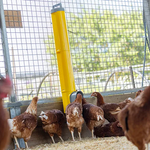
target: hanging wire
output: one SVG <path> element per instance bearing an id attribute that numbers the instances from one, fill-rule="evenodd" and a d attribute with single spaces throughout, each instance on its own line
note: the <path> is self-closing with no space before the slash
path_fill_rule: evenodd
<path id="1" fill-rule="evenodd" d="M 149 45 L 148 38 L 147 40 L 146 27 L 146 22 L 145 18 L 144 5 L 144 0 L 143 1 L 143 20 L 144 28 L 145 38 L 144 51 L 144 58 L 143 67 L 142 80 L 142 88 L 143 86 L 144 82 L 143 84 L 144 80 L 145 70 L 146 56 L 146 49 L 147 43 Z M 149 47 L 150 46 L 148 46 L 148 47 Z"/>
<path id="2" fill-rule="evenodd" d="M 144 51 L 144 58 L 143 67 L 142 80 L 142 86 L 143 88 L 144 76 L 145 70 L 146 56 L 146 49 L 147 44 L 146 40 L 147 42 L 146 38 L 147 40 L 146 33 L 146 25 L 145 21 L 144 17 L 145 19 L 144 12 L 143 10 L 143 16 L 144 24 L 145 38 Z M 144 9 L 144 6 L 143 7 Z"/>

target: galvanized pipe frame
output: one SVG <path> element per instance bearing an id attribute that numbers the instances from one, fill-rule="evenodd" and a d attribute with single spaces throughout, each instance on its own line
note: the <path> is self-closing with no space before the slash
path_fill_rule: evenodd
<path id="1" fill-rule="evenodd" d="M 9 52 L 8 43 L 6 28 L 5 18 L 3 4 L 3 0 L 1 0 L 0 3 L 0 21 L 1 25 L 0 23 L 1 31 L 1 36 L 3 51 L 4 58 L 5 64 L 5 71 L 8 76 L 9 74 L 9 76 L 12 80 L 12 74 L 11 65 Z M 12 93 L 10 99 L 11 102 L 15 102 L 16 101 L 16 97 L 14 93 L 14 91 L 12 88 Z"/>
<path id="2" fill-rule="evenodd" d="M 150 12 L 150 1 L 148 0 L 143 0 L 143 19 L 145 34 L 145 40 L 146 44 L 145 45 L 147 44 L 150 51 L 150 44 L 149 46 L 150 38 L 150 16 L 149 18 Z M 147 38 L 146 30 L 147 28 L 148 36 Z"/>
<path id="3" fill-rule="evenodd" d="M 135 89 L 135 85 L 133 73 L 134 72 L 141 76 L 144 82 L 144 79 L 149 85 L 150 83 L 143 75 L 144 74 L 142 74 L 131 66 L 128 68 L 119 68 L 114 71 L 112 72 L 114 73 L 111 73 L 106 82 L 104 89 L 104 91 L 106 91 L 108 83 L 112 76 L 117 72 L 121 72 L 130 71 L 130 73 L 132 81 L 133 89 Z M 115 91 L 111 91 L 112 93 Z M 125 91 L 127 90 L 122 90 Z"/>
<path id="4" fill-rule="evenodd" d="M 140 88 L 137 88 L 133 89 L 123 90 L 113 91 L 101 92 L 102 96 L 110 96 L 115 95 L 128 94 L 137 92 L 139 90 L 143 90 L 146 88 L 144 87 Z M 5 108 L 9 108 L 16 107 L 26 106 L 30 104 L 31 100 L 27 100 L 29 101 L 20 101 L 12 103 L 8 102 L 10 103 L 5 103 L 4 106 Z M 56 98 L 43 99 L 39 99 L 37 104 L 41 104 L 50 103 L 62 102 L 62 97 L 54 97 Z M 90 98 L 91 96 L 91 94 L 86 94 L 82 93 L 84 94 L 84 98 Z"/>
<path id="5" fill-rule="evenodd" d="M 9 76 L 12 80 L 12 74 L 11 65 L 9 52 L 8 43 L 6 28 L 5 19 L 3 4 L 3 0 L 0 0 L 0 20 L 1 26 L 0 24 L 1 29 L 1 33 L 3 52 L 5 64 L 5 69 L 6 75 L 10 75 Z M 14 104 L 14 106 L 10 108 L 10 117 L 13 118 L 16 116 L 17 116 L 21 113 L 20 109 L 20 105 L 16 106 L 18 105 L 15 106 Z M 16 96 L 15 96 L 13 88 L 12 87 L 12 92 L 10 98 L 11 103 L 16 102 Z M 19 144 L 20 142 L 20 147 L 23 148 L 25 148 L 25 144 L 23 139 L 18 139 Z M 14 139 L 14 143 L 15 145 L 15 141 Z"/>

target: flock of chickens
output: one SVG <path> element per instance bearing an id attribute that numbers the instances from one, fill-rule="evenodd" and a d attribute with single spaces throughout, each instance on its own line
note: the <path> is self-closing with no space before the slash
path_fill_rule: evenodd
<path id="1" fill-rule="evenodd" d="M 117 104 L 113 103 L 105 103 L 103 98 L 101 94 L 97 92 L 92 93 L 91 96 L 97 97 L 97 106 L 87 102 L 85 98 L 80 94 L 78 94 L 74 102 L 70 103 L 66 108 L 66 114 L 56 109 L 46 111 L 42 111 L 39 117 L 42 122 L 44 131 L 48 133 L 54 143 L 55 143 L 54 134 L 57 134 L 63 143 L 62 134 L 62 128 L 63 124 L 67 123 L 68 128 L 71 133 L 73 141 L 75 141 L 74 134 L 74 129 L 77 128 L 80 141 L 81 139 L 82 126 L 84 121 L 91 132 L 93 138 L 98 137 L 121 136 L 126 135 L 127 139 L 137 146 L 139 150 L 145 150 L 145 144 L 150 142 L 150 85 L 142 91 L 138 91 L 134 99 L 129 98 Z M 38 97 L 34 97 L 30 104 L 24 113 L 12 119 L 8 119 L 8 114 L 3 107 L 3 98 L 7 97 L 7 95 L 11 93 L 12 84 L 9 77 L 0 79 L 0 125 L 1 123 L 0 132 L 1 133 L 0 148 L 1 150 L 5 150 L 9 143 L 10 135 L 15 139 L 18 149 L 20 149 L 19 144 L 16 138 L 23 138 L 25 142 L 27 149 L 28 147 L 27 141 L 31 138 L 32 131 L 36 128 L 37 124 L 37 105 Z M 109 123 L 105 124 L 105 120 L 108 120 Z"/>

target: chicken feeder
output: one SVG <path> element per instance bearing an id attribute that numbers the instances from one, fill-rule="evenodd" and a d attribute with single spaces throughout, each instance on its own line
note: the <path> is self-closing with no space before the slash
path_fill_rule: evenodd
<path id="1" fill-rule="evenodd" d="M 71 93 L 70 98 L 70 102 L 72 102 L 77 98 L 77 94 L 81 94 L 83 99 L 84 96 L 82 91 L 75 91 Z"/>

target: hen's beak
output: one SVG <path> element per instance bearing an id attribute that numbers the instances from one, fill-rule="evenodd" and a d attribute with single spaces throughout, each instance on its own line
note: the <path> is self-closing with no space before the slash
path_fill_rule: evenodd
<path id="1" fill-rule="evenodd" d="M 91 96 L 92 97 L 97 97 L 97 94 L 96 93 L 92 93 Z"/>
<path id="2" fill-rule="evenodd" d="M 96 96 L 93 94 L 91 94 L 91 98 L 95 98 Z"/>

